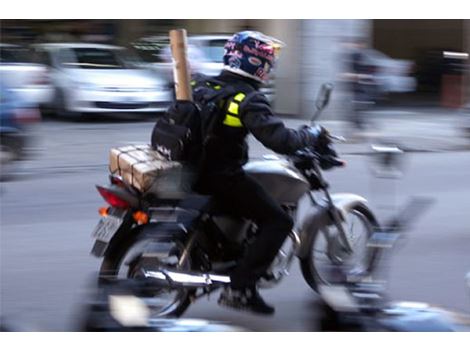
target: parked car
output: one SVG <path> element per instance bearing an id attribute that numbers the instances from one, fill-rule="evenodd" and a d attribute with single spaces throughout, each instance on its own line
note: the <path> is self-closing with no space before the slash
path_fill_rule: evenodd
<path id="1" fill-rule="evenodd" d="M 223 63 L 224 47 L 226 42 L 232 36 L 220 34 L 221 35 L 201 35 L 188 37 L 188 58 L 193 72 L 201 73 L 210 76 L 217 76 L 223 70 Z M 132 44 L 133 47 L 146 63 L 144 66 L 155 71 L 160 75 L 166 78 L 169 86 L 173 87 L 173 67 L 171 53 L 169 45 L 169 38 L 166 36 L 148 36 L 140 39 Z M 276 82 L 272 73 L 271 78 L 260 90 L 272 101 L 274 97 L 275 91 L 274 82 Z"/>
<path id="2" fill-rule="evenodd" d="M 0 44 L 0 77 L 4 84 L 8 86 L 11 90 L 15 91 L 25 102 L 37 105 L 49 103 L 53 96 L 53 88 L 48 76 L 48 70 L 46 66 L 31 62 L 31 56 L 28 49 L 20 46 L 9 44 Z"/>
<path id="3" fill-rule="evenodd" d="M 124 112 L 147 113 L 159 112 L 165 110 L 171 100 L 171 93 L 166 84 L 165 80 L 159 77 L 155 73 L 141 67 L 141 60 L 126 49 L 122 47 L 98 44 L 78 43 L 52 43 L 48 44 L 38 44 L 33 46 L 37 60 L 50 67 L 50 76 L 55 89 L 53 103 L 51 107 L 60 114 L 67 115 L 79 115 L 83 113 L 117 113 Z"/>

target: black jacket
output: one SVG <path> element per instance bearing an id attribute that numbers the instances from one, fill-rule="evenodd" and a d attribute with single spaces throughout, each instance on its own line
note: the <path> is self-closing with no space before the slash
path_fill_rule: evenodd
<path id="1" fill-rule="evenodd" d="M 229 174 L 241 172 L 243 166 L 248 160 L 248 146 L 246 138 L 249 132 L 266 147 L 280 154 L 290 154 L 301 148 L 315 143 L 315 137 L 304 128 L 297 131 L 286 127 L 281 119 L 274 116 L 267 98 L 259 90 L 259 85 L 256 81 L 225 71 L 216 78 L 226 85 L 236 86 L 236 90 L 246 94 L 246 98 L 240 103 L 238 116 L 242 123 L 242 127 L 231 127 L 218 123 L 213 131 L 214 137 L 209 140 L 205 148 L 205 153 L 201 169 L 202 174 Z"/>

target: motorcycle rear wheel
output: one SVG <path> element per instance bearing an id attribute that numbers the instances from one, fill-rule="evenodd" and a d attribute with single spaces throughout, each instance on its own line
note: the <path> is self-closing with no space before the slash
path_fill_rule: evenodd
<path id="1" fill-rule="evenodd" d="M 338 242 L 333 245 L 333 250 L 328 250 L 326 237 L 330 231 L 337 231 L 336 227 L 333 225 L 319 231 L 313 241 L 307 256 L 300 261 L 301 270 L 304 278 L 310 287 L 317 293 L 320 285 L 330 285 L 343 279 L 344 271 L 361 273 L 361 276 L 368 276 L 369 261 L 374 254 L 375 248 L 367 247 L 367 241 L 372 235 L 375 228 L 378 228 L 378 223 L 371 211 L 366 207 L 362 205 L 357 205 L 349 210 L 343 223 L 354 251 L 351 255 L 346 254 Z"/>
<path id="2" fill-rule="evenodd" d="M 99 273 L 100 277 L 123 279 L 142 278 L 142 275 L 139 269 L 145 266 L 147 270 L 155 269 L 161 266 L 165 266 L 170 268 L 189 269 L 191 264 L 188 259 L 181 267 L 178 263 L 183 247 L 183 243 L 175 239 L 171 241 L 165 240 L 160 240 L 154 234 L 150 236 L 143 233 L 134 236 L 129 236 L 129 241 L 118 249 L 106 255 L 101 265 Z M 186 289 L 171 289 L 162 285 L 162 289 L 156 289 L 151 296 L 139 297 L 145 301 L 146 306 L 150 309 L 152 318 L 173 317 L 178 317 L 182 315 L 191 303 L 190 296 L 190 291 Z M 142 254 L 148 254 L 144 258 Z"/>

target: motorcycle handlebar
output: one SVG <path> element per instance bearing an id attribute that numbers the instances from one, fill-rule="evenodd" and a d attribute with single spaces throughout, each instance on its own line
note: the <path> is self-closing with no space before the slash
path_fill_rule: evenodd
<path id="1" fill-rule="evenodd" d="M 310 148 L 306 148 L 299 150 L 294 153 L 294 157 L 304 160 L 313 160 L 319 164 L 327 163 L 333 167 L 341 167 L 346 165 L 345 161 L 332 155 L 323 155 L 315 151 Z"/>

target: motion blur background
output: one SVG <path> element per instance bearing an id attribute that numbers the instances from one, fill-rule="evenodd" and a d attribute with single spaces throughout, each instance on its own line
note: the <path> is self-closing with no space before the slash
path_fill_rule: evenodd
<path id="1" fill-rule="evenodd" d="M 148 143 L 153 124 L 173 98 L 171 68 L 167 36 L 170 29 L 185 28 L 189 36 L 191 66 L 194 71 L 215 75 L 222 69 L 223 45 L 229 34 L 246 29 L 260 30 L 287 43 L 272 78 L 264 89 L 272 103 L 275 112 L 289 127 L 297 127 L 312 116 L 317 91 L 324 82 L 333 82 L 335 87 L 330 105 L 319 121 L 335 133 L 350 135 L 349 118 L 353 93 L 343 79 L 349 71 L 348 44 L 360 39 L 365 42 L 370 78 L 374 87 L 365 115 L 372 126 L 357 140 L 355 136 L 337 149 L 351 165 L 344 170 L 330 172 L 328 176 L 334 190 L 358 193 L 369 198 L 375 211 L 390 214 L 391 210 L 381 205 L 399 204 L 408 195 L 426 194 L 437 201 L 435 207 L 419 224 L 392 267 L 391 293 L 401 299 L 423 300 L 470 312 L 470 305 L 463 278 L 470 269 L 470 224 L 468 216 L 470 193 L 470 76 L 469 64 L 470 40 L 470 20 L 358 20 L 211 19 L 207 20 L 162 19 L 28 20 L 7 19 L 0 22 L 0 66 L 2 133 L 2 165 L 1 201 L 0 315 L 21 320 L 25 330 L 75 330 L 74 321 L 87 288 L 99 266 L 99 262 L 88 254 L 92 244 L 91 233 L 98 219 L 97 210 L 103 203 L 93 185 L 106 182 L 109 148 L 139 142 Z M 248 317 L 218 308 L 214 303 L 200 302 L 188 311 L 188 316 L 227 320 L 251 329 L 269 331 L 278 330 L 311 331 L 316 329 L 314 296 L 303 282 L 297 268 L 287 282 L 267 295 L 280 309 L 274 319 Z M 409 152 L 406 176 L 387 185 L 369 175 L 368 156 L 370 143 L 385 140 Z M 255 140 L 250 140 L 252 158 L 260 158 L 266 151 Z"/>
<path id="2" fill-rule="evenodd" d="M 355 37 L 362 37 L 368 42 L 375 64 L 385 72 L 379 72 L 389 80 L 409 75 L 416 80 L 416 85 L 393 83 L 388 92 L 393 94 L 387 98 L 399 104 L 408 104 L 434 106 L 459 107 L 470 99 L 468 64 L 468 56 L 454 57 L 444 57 L 443 52 L 468 53 L 470 45 L 470 20 L 252 20 L 58 20 L 4 20 L 1 26 L 2 42 L 27 46 L 35 43 L 56 42 L 88 42 L 112 44 L 135 49 L 145 61 L 155 63 L 164 60 L 158 52 L 162 45 L 163 39 L 171 28 L 186 28 L 190 35 L 209 35 L 211 40 L 203 43 L 206 56 L 203 61 L 220 60 L 222 42 L 217 40 L 214 34 L 231 34 L 242 29 L 253 29 L 265 32 L 282 40 L 287 44 L 275 73 L 276 91 L 274 105 L 277 113 L 305 117 L 309 115 L 315 92 L 324 81 L 336 81 L 344 69 L 344 42 Z M 339 103 L 329 110 L 329 115 L 339 117 Z M 336 94 L 336 102 L 340 101 L 342 95 Z M 150 41 L 144 41 L 150 37 L 155 37 Z"/>

